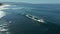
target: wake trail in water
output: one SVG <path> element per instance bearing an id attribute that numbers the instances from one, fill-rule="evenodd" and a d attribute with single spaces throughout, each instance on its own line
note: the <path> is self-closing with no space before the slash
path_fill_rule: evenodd
<path id="1" fill-rule="evenodd" d="M 41 23 L 45 23 L 45 21 L 41 18 L 36 17 L 38 16 L 33 16 L 33 15 L 26 14 L 25 16 L 28 18 Z"/>

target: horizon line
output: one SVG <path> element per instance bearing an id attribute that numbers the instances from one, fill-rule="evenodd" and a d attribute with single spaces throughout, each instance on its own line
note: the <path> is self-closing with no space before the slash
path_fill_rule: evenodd
<path id="1" fill-rule="evenodd" d="M 23 2 L 21 3 L 25 3 L 36 4 L 60 4 L 60 3 L 37 3 L 27 2 Z M 8 2 L 6 1 L 0 1 L 0 3 L 3 2 Z M 12 2 L 14 1 L 9 1 Z M 17 1 L 16 0 L 16 2 L 17 2 Z"/>

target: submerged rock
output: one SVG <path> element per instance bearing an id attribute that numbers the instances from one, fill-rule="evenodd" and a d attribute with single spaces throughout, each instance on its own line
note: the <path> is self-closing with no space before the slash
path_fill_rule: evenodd
<path id="1" fill-rule="evenodd" d="M 0 3 L 0 6 L 4 4 Z"/>

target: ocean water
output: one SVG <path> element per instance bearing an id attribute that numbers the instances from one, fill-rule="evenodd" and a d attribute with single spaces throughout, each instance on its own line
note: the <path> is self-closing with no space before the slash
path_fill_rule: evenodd
<path id="1" fill-rule="evenodd" d="M 2 24 L 2 26 L 1 25 L 0 27 L 5 26 L 3 25 L 5 24 L 9 24 L 7 26 L 5 25 L 6 27 L 7 28 L 4 28 L 9 30 L 7 31 L 8 33 L 5 33 L 3 30 L 4 33 L 1 32 L 1 34 L 60 34 L 60 4 L 36 4 L 22 3 L 7 3 L 9 2 L 5 3 L 11 6 L 5 7 L 5 9 L 1 10 L 0 12 L 3 11 L 5 13 L 6 13 L 4 17 L 0 18 L 0 25 Z M 24 16 L 27 14 L 28 15 L 29 14 L 35 16 L 39 19 L 43 19 L 44 21 L 44 23 L 39 22 L 28 18 L 29 17 Z"/>

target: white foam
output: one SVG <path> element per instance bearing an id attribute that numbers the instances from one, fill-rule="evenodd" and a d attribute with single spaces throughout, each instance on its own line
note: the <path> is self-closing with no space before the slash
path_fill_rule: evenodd
<path id="1" fill-rule="evenodd" d="M 44 23 L 44 20 L 42 19 L 40 19 L 36 21 Z"/>
<path id="2" fill-rule="evenodd" d="M 9 6 L 11 5 L 2 5 L 1 7 L 0 5 L 0 10 L 6 9 L 4 8 Z"/>
<path id="3" fill-rule="evenodd" d="M 3 11 L 0 11 L 0 19 L 6 15 L 7 14 Z"/>
<path id="4" fill-rule="evenodd" d="M 1 8 L 6 7 L 11 5 L 3 5 L 1 6 L 0 7 Z"/>
<path id="5" fill-rule="evenodd" d="M 37 19 L 39 18 L 35 19 L 37 17 L 35 16 L 31 16 L 30 18 L 30 15 L 26 15 L 26 17 L 27 17 L 38 22 L 46 23 L 45 22 L 43 19 Z"/>
<path id="6" fill-rule="evenodd" d="M 0 31 L 7 31 L 9 29 L 1 29 Z"/>

